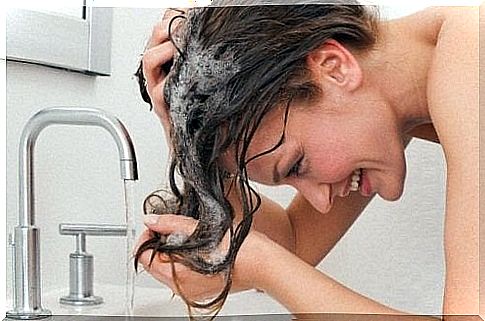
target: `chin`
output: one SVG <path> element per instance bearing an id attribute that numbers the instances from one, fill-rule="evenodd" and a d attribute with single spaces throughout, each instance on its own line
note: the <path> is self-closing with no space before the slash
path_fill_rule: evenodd
<path id="1" fill-rule="evenodd" d="M 396 201 L 400 199 L 402 195 L 402 192 L 401 194 L 397 194 L 389 196 L 386 196 L 380 195 L 384 200 L 389 201 Z"/>
<path id="2" fill-rule="evenodd" d="M 392 186 L 386 190 L 382 192 L 378 191 L 379 196 L 385 200 L 388 201 L 396 201 L 400 199 L 403 193 L 404 185 L 403 183 L 399 183 Z"/>

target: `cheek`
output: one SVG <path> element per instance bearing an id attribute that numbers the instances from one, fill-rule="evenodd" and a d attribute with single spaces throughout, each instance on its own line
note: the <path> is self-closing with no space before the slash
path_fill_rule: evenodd
<path id="1" fill-rule="evenodd" d="M 341 123 L 337 122 L 322 124 L 317 131 L 309 132 L 306 136 L 305 153 L 309 158 L 312 175 L 322 181 L 333 182 L 339 181 L 346 178 L 350 173 L 358 167 L 364 165 L 361 163 L 388 164 L 395 162 L 398 140 L 396 139 L 397 135 L 392 132 L 390 127 L 383 130 L 379 124 L 368 119 L 356 119 L 351 122 Z"/>
<path id="2" fill-rule="evenodd" d="M 339 181 L 347 177 L 352 170 L 354 170 L 355 163 L 353 160 L 356 156 L 343 140 L 336 139 L 332 140 L 322 139 L 322 142 L 318 144 L 313 144 L 305 148 L 305 153 L 308 156 L 311 175 L 322 181 L 333 182 Z"/>
<path id="3" fill-rule="evenodd" d="M 306 114 L 300 120 L 299 126 L 294 129 L 303 134 L 304 139 L 303 143 L 305 152 L 309 158 L 311 178 L 323 182 L 336 182 L 346 178 L 355 168 L 362 166 L 369 166 L 389 176 L 385 179 L 394 182 L 392 190 L 398 190 L 398 178 L 402 177 L 402 145 L 399 132 L 394 117 L 385 110 L 377 109 L 372 112 L 323 114 L 318 116 Z"/>

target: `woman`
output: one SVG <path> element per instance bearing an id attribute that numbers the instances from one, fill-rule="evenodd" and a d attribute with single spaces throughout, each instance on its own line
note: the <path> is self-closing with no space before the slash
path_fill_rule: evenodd
<path id="1" fill-rule="evenodd" d="M 404 18 L 387 22 L 377 20 L 369 8 L 353 5 L 299 6 L 210 8 L 193 10 L 190 14 L 172 11 L 155 28 L 143 60 L 145 95 L 160 119 L 174 149 L 172 173 L 178 168 L 184 180 L 184 193 L 179 191 L 173 179 L 171 183 L 180 205 L 164 212 L 181 213 L 192 217 L 176 215 L 148 216 L 146 222 L 148 229 L 140 239 L 139 261 L 155 278 L 166 284 L 193 306 L 207 307 L 212 305 L 198 305 L 193 301 L 217 296 L 228 283 L 233 291 L 256 288 L 266 292 L 294 313 L 320 312 L 375 313 L 387 314 L 400 312 L 352 291 L 314 268 L 341 238 L 376 193 L 386 200 L 396 200 L 402 195 L 405 172 L 404 148 L 414 136 L 441 144 L 447 163 L 447 182 L 445 236 L 446 277 L 442 314 L 478 314 L 478 8 L 431 8 Z M 249 179 L 268 185 L 288 184 L 299 192 L 287 210 L 255 194 L 247 183 Z M 153 240 L 177 232 L 192 236 L 183 238 L 175 245 L 187 245 L 172 253 L 172 247 L 157 248 Z M 223 291 L 214 303 L 221 303 L 227 293 Z M 214 257 L 216 244 L 223 258 Z M 237 179 L 223 179 L 225 171 Z M 199 256 L 195 255 L 194 244 L 200 245 Z M 167 254 L 153 255 L 152 248 Z M 170 264 L 171 258 L 181 263 Z"/>

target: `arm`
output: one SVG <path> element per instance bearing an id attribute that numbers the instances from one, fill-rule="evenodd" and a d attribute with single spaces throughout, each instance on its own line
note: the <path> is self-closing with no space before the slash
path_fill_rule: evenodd
<path id="1" fill-rule="evenodd" d="M 479 162 L 478 89 L 478 14 L 476 8 L 442 9 L 445 19 L 441 29 L 434 60 L 430 70 L 428 96 L 431 116 L 445 153 L 447 165 L 447 179 L 445 233 L 445 246 L 446 272 L 443 314 L 478 314 L 478 298 L 479 294 L 478 279 L 479 272 L 478 257 L 478 213 Z"/>
<path id="2" fill-rule="evenodd" d="M 347 313 L 344 320 L 366 320 L 362 313 L 383 314 L 379 316 L 372 315 L 372 321 L 389 320 L 388 314 L 393 314 L 392 320 L 409 320 L 409 316 L 380 304 L 345 287 L 319 271 L 261 233 L 252 231 L 244 243 L 237 258 L 233 279 L 244 288 L 256 288 L 264 290 L 299 318 L 305 318 L 310 313 Z M 210 295 L 213 290 L 220 289 L 221 281 L 218 275 L 210 276 L 197 275 L 178 263 L 174 264 L 186 295 L 192 298 L 193 295 L 199 296 L 204 294 L 200 289 L 191 288 L 195 285 L 202 285 L 204 291 L 211 290 L 205 295 Z M 145 222 L 151 230 L 166 234 L 181 230 L 190 233 L 196 227 L 196 221 L 188 217 L 167 214 L 159 216 L 154 216 L 156 222 Z M 159 255 L 154 258 L 154 264 L 149 270 L 152 275 L 169 286 L 176 292 L 173 282 L 171 269 L 166 257 Z M 145 252 L 140 259 L 141 263 L 146 267 L 151 253 Z M 431 321 L 435 318 L 412 316 L 414 321 Z M 318 319 L 328 317 L 335 321 L 335 316 L 322 314 Z M 347 315 L 352 313 L 357 315 Z"/>
<path id="3" fill-rule="evenodd" d="M 253 238 L 248 242 L 247 247 L 253 247 L 264 253 L 256 264 L 252 263 L 255 267 L 255 281 L 258 286 L 276 299 L 296 315 L 301 314 L 303 319 L 307 313 L 347 313 L 360 314 L 364 313 L 393 314 L 399 314 L 392 317 L 392 320 L 400 320 L 403 313 L 380 304 L 345 287 L 301 260 L 275 243 L 264 238 Z M 363 320 L 361 316 L 346 315 L 344 320 Z M 437 320 L 433 318 L 413 316 L 413 320 L 420 321 Z M 389 317 L 372 315 L 369 320 L 389 320 Z M 402 320 L 409 320 L 409 316 L 402 316 Z"/>

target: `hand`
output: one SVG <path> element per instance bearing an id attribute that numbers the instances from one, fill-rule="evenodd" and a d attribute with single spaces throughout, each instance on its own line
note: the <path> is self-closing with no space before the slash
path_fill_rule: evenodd
<path id="1" fill-rule="evenodd" d="M 184 15 L 185 11 L 181 9 L 167 9 L 164 14 L 163 18 L 153 28 L 152 34 L 149 40 L 138 70 L 136 75 L 141 79 L 140 89 L 145 100 L 150 102 L 155 112 L 159 118 L 163 127 L 170 146 L 171 123 L 168 108 L 164 99 L 163 90 L 167 75 L 170 69 L 172 60 L 176 49 L 169 38 L 169 32 L 170 22 L 177 16 Z M 183 19 L 178 19 L 173 22 L 171 27 L 172 32 Z"/>
<path id="2" fill-rule="evenodd" d="M 258 271 L 260 271 L 264 256 L 262 250 L 261 241 L 270 241 L 265 236 L 255 231 L 251 231 L 245 241 L 238 254 L 233 274 L 233 285 L 230 292 L 235 292 L 249 289 L 257 287 Z M 201 300 L 212 298 L 220 293 L 225 284 L 222 275 L 203 275 L 195 272 L 180 263 L 174 263 L 174 268 L 180 288 L 185 297 L 191 300 Z M 165 215 L 147 215 L 148 220 L 144 221 L 148 228 L 141 236 L 139 240 L 139 246 L 144 242 L 152 237 L 154 232 L 166 235 L 177 232 L 181 232 L 185 234 L 190 235 L 195 229 L 197 221 L 191 218 L 179 215 L 163 214 Z M 147 250 L 139 257 L 139 263 L 143 265 L 145 270 L 149 273 L 156 279 L 169 287 L 175 294 L 180 295 L 174 281 L 171 264 L 168 255 L 157 253 L 151 265 L 149 264 L 152 253 L 152 250 Z M 222 249 L 227 245 L 227 236 L 221 244 Z"/>

